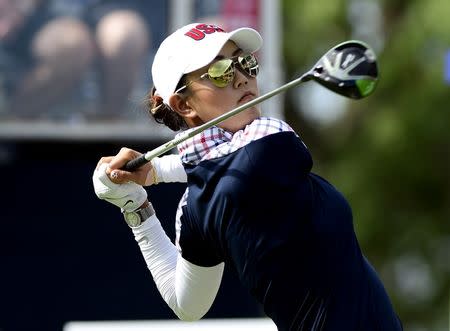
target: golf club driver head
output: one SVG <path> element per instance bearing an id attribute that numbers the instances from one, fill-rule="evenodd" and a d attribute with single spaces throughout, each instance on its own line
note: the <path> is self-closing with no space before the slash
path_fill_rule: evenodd
<path id="1" fill-rule="evenodd" d="M 328 51 L 305 76 L 305 80 L 313 80 L 338 94 L 354 99 L 360 99 L 368 96 L 375 90 L 378 79 L 378 71 L 375 52 L 366 43 L 356 40 L 350 40 L 337 45 Z"/>

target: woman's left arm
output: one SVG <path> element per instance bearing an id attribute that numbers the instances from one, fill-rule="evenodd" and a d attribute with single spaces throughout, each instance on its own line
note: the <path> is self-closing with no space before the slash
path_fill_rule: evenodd
<path id="1" fill-rule="evenodd" d="M 180 156 L 175 154 L 171 154 L 160 157 L 156 157 L 151 160 L 152 168 L 153 171 L 150 171 L 149 175 L 147 176 L 146 185 L 152 185 L 161 182 L 169 183 L 170 182 L 187 182 L 187 176 L 184 168 L 182 164 Z"/>

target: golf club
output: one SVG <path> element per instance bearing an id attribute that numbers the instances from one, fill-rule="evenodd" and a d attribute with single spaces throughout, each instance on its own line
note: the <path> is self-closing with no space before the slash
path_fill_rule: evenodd
<path id="1" fill-rule="evenodd" d="M 205 130 L 263 101 L 300 84 L 300 83 L 312 80 L 332 91 L 343 96 L 354 99 L 360 99 L 368 96 L 374 91 L 378 80 L 378 72 L 375 53 L 366 43 L 356 40 L 350 40 L 339 44 L 331 49 L 307 72 L 302 75 L 298 78 L 279 87 L 272 91 L 258 97 L 230 111 L 191 130 L 186 131 L 174 139 L 128 162 L 122 169 L 128 171 L 133 171 L 156 157 L 161 155 L 175 147 L 179 144 Z"/>

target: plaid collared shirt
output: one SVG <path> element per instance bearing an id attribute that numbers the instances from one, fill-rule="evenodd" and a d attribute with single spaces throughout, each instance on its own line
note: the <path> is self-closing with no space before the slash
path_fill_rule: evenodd
<path id="1" fill-rule="evenodd" d="M 253 141 L 274 133 L 286 131 L 295 132 L 288 124 L 278 119 L 265 117 L 260 117 L 247 126 L 243 129 L 238 131 L 233 134 L 217 126 L 211 127 L 180 144 L 177 147 L 183 163 L 192 164 L 197 164 L 203 160 L 213 159 L 224 156 L 233 152 Z"/>

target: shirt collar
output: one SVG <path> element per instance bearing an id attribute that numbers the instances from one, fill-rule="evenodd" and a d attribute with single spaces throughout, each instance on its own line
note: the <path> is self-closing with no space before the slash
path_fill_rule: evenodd
<path id="1" fill-rule="evenodd" d="M 201 161 L 207 159 L 211 159 L 223 156 L 233 152 L 251 142 L 268 135 L 280 132 L 293 130 L 288 124 L 281 120 L 267 117 L 260 117 L 248 125 L 243 129 L 233 133 L 216 126 L 211 127 L 181 143 L 177 146 L 182 162 L 190 164 L 197 164 Z M 177 135 L 178 138 L 181 134 L 187 134 L 189 131 Z"/>
<path id="2" fill-rule="evenodd" d="M 218 146 L 226 142 L 231 141 L 233 134 L 217 126 L 213 126 L 194 136 L 188 139 L 177 146 L 178 151 L 181 157 L 183 163 L 195 164 L 202 160 L 209 152 Z M 179 137 L 179 133 L 176 137 Z"/>

